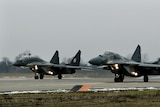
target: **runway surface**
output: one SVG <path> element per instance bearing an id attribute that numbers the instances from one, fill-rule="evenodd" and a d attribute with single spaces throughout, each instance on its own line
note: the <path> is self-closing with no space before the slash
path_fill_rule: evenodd
<path id="1" fill-rule="evenodd" d="M 113 77 L 107 78 L 68 78 L 64 78 L 61 80 L 56 79 L 58 78 L 45 78 L 42 80 L 34 80 L 33 78 L 19 77 L 9 78 L 11 77 L 4 77 L 0 78 L 0 93 L 13 92 L 19 92 L 26 91 L 24 92 L 33 91 L 46 91 L 65 90 L 69 90 L 75 85 L 90 85 L 92 88 L 92 90 L 115 90 L 122 89 L 120 90 L 131 89 L 160 89 L 160 76 L 150 76 L 149 79 L 150 79 L 148 83 L 144 83 L 142 77 L 138 78 L 126 77 L 123 83 L 114 83 L 113 81 Z"/>

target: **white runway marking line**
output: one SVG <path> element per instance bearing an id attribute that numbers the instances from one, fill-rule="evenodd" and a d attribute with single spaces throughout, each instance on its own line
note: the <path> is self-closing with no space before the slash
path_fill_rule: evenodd
<path id="1" fill-rule="evenodd" d="M 159 88 L 151 87 L 146 87 L 142 88 L 92 88 L 88 91 L 98 92 L 103 91 L 119 91 L 132 90 L 136 90 L 140 91 L 147 90 L 160 90 L 160 86 Z M 0 94 L 18 94 L 33 93 L 57 93 L 62 92 L 66 93 L 71 91 L 68 89 L 59 89 L 57 90 L 46 90 L 42 91 L 44 90 L 40 91 L 37 90 L 33 91 L 15 91 L 5 92 L 1 92 Z"/>

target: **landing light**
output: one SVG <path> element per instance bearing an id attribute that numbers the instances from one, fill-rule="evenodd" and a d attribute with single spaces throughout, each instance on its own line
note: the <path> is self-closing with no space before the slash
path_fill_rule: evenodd
<path id="1" fill-rule="evenodd" d="M 136 72 L 131 72 L 132 75 L 137 76 L 138 76 L 138 73 Z"/>
<path id="2" fill-rule="evenodd" d="M 119 65 L 117 64 L 114 65 L 114 66 L 117 71 L 119 69 Z"/>
<path id="3" fill-rule="evenodd" d="M 119 70 L 119 65 L 117 64 L 115 64 L 111 66 L 111 69 L 114 70 Z"/>
<path id="4" fill-rule="evenodd" d="M 48 71 L 49 74 L 52 75 L 53 75 L 53 72 L 52 71 Z"/>
<path id="5" fill-rule="evenodd" d="M 35 66 L 35 70 L 38 70 L 38 66 L 36 64 Z"/>
<path id="6" fill-rule="evenodd" d="M 36 71 L 38 70 L 38 66 L 36 64 L 35 66 L 30 68 L 33 70 L 37 70 Z"/>

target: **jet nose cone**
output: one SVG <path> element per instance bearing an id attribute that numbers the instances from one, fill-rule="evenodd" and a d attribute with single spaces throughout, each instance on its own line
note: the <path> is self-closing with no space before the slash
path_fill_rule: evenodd
<path id="1" fill-rule="evenodd" d="M 93 65 L 100 65 L 102 62 L 102 60 L 98 57 L 94 58 L 93 57 L 90 61 L 89 59 L 89 63 Z"/>
<path id="2" fill-rule="evenodd" d="M 88 63 L 92 64 L 92 60 L 89 60 Z"/>

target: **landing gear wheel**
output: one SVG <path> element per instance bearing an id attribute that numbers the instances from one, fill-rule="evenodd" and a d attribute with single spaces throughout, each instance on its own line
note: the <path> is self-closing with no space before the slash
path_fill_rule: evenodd
<path id="1" fill-rule="evenodd" d="M 148 79 L 148 75 L 144 75 L 144 82 L 148 82 L 149 78 Z"/>
<path id="2" fill-rule="evenodd" d="M 37 73 L 36 72 L 34 77 L 36 80 L 39 79 L 39 74 Z"/>
<path id="3" fill-rule="evenodd" d="M 62 79 L 62 75 L 60 73 L 58 76 L 58 79 Z"/>
<path id="4" fill-rule="evenodd" d="M 121 78 L 116 78 L 115 77 L 114 82 L 123 82 L 123 79 Z"/>
<path id="5" fill-rule="evenodd" d="M 122 74 L 115 74 L 114 82 L 123 82 L 124 78 L 124 75 Z"/>
<path id="6" fill-rule="evenodd" d="M 40 74 L 40 79 L 43 79 L 44 78 L 44 74 Z"/>
<path id="7" fill-rule="evenodd" d="M 35 79 L 39 79 L 38 75 L 35 75 L 34 77 Z"/>

